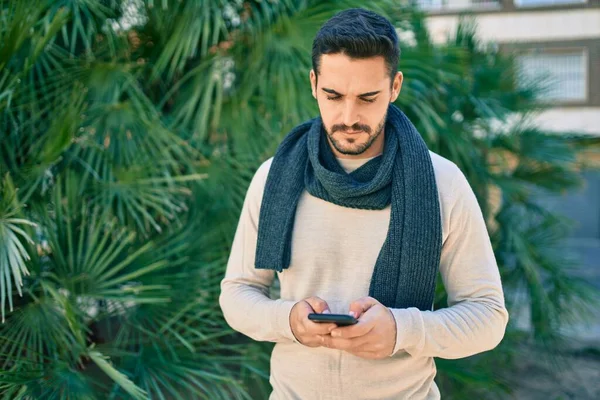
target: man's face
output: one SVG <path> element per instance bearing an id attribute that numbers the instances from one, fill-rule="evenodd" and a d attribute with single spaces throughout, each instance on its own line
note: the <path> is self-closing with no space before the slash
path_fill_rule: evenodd
<path id="1" fill-rule="evenodd" d="M 383 56 L 364 59 L 353 59 L 341 54 L 325 54 L 321 56 L 320 71 L 317 81 L 314 70 L 311 70 L 310 75 L 313 97 L 317 100 L 328 141 L 335 155 L 341 158 L 364 158 L 373 157 L 383 152 L 385 118 L 389 103 L 396 100 L 402 84 L 402 73 L 398 71 L 390 88 L 390 79 Z"/>

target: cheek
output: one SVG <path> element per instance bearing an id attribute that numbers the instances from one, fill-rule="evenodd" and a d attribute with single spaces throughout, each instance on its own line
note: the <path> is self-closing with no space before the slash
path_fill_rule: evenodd
<path id="1" fill-rule="evenodd" d="M 326 99 L 319 99 L 318 104 L 322 120 L 327 125 L 325 126 L 330 126 L 335 123 L 336 118 L 336 114 L 338 114 L 337 109 L 335 106 L 334 102 L 330 101 Z"/>
<path id="2" fill-rule="evenodd" d="M 367 118 L 371 127 L 375 129 L 382 120 L 386 114 L 388 107 L 388 103 L 382 102 L 376 105 L 372 105 L 365 113 L 365 118 Z"/>
<path id="3" fill-rule="evenodd" d="M 375 104 L 373 104 L 369 107 L 367 107 L 366 113 L 371 121 L 379 121 L 382 119 L 386 112 L 388 108 L 389 103 L 385 103 L 387 102 L 380 100 Z"/>

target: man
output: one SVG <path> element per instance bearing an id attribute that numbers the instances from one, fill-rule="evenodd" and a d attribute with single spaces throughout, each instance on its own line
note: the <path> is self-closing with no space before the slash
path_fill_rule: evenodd
<path id="1" fill-rule="evenodd" d="M 230 327 L 256 340 L 277 342 L 271 356 L 271 399 L 436 399 L 441 397 L 434 380 L 436 369 L 433 357 L 461 358 L 494 348 L 502 339 L 508 319 L 497 265 L 482 214 L 470 185 L 455 164 L 430 151 L 405 115 L 393 104 L 400 92 L 403 76 L 397 69 L 399 50 L 395 30 L 388 20 L 364 9 L 351 9 L 337 14 L 320 29 L 313 43 L 313 68 L 310 72 L 311 91 L 319 106 L 321 116 L 301 124 L 288 133 L 273 156 L 259 167 L 248 189 L 221 288 L 220 305 Z M 360 322 L 344 327 L 308 320 L 308 313 L 351 313 Z M 439 269 L 448 295 L 449 308 L 433 311 L 435 279 Z M 270 299 L 268 293 L 276 272 L 280 281 L 281 299 Z"/>

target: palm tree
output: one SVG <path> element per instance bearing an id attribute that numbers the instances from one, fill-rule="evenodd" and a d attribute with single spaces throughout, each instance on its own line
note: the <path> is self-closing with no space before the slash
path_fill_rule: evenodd
<path id="1" fill-rule="evenodd" d="M 84 399 L 107 398 L 265 398 L 268 391 L 268 343 L 253 343 L 228 329 L 218 307 L 219 286 L 247 186 L 258 165 L 272 154 L 279 141 L 292 126 L 317 114 L 318 110 L 307 88 L 311 42 L 320 25 L 338 10 L 363 5 L 357 1 L 121 1 L 1 1 L 0 13 L 0 259 L 0 369 L 0 392 L 4 398 Z M 590 144 L 575 136 L 551 136 L 534 128 L 514 128 L 481 137 L 493 118 L 503 120 L 510 112 L 539 109 L 531 88 L 517 90 L 513 80 L 494 80 L 499 71 L 509 71 L 510 60 L 496 52 L 476 49 L 473 36 L 462 30 L 452 44 L 432 46 L 419 13 L 387 0 L 370 1 L 369 7 L 389 17 L 398 28 L 414 35 L 414 44 L 405 44 L 400 66 L 407 78 L 397 104 L 414 120 L 432 150 L 455 161 L 466 173 L 489 220 L 503 277 L 510 288 L 525 285 L 536 339 L 553 339 L 568 307 L 588 300 L 574 287 L 579 286 L 546 251 L 560 236 L 561 222 L 536 205 L 529 195 L 531 186 L 563 191 L 578 182 L 576 155 Z M 440 379 L 450 390 L 485 389 L 498 380 L 491 372 L 479 369 L 480 360 L 440 364 Z M 499 208 L 490 207 L 494 187 L 501 190 L 503 201 Z M 437 306 L 443 306 L 443 290 L 440 286 Z M 506 357 L 507 351 L 490 352 L 495 357 Z M 505 347 L 510 350 L 515 342 L 507 339 Z"/>

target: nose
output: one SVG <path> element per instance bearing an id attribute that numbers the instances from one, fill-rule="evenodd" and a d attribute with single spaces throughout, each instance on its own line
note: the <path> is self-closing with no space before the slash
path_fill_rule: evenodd
<path id="1" fill-rule="evenodd" d="M 359 118 L 358 116 L 357 109 L 354 103 L 350 101 L 346 102 L 345 107 L 343 113 L 343 123 L 348 127 L 352 127 L 354 124 L 359 122 Z"/>

